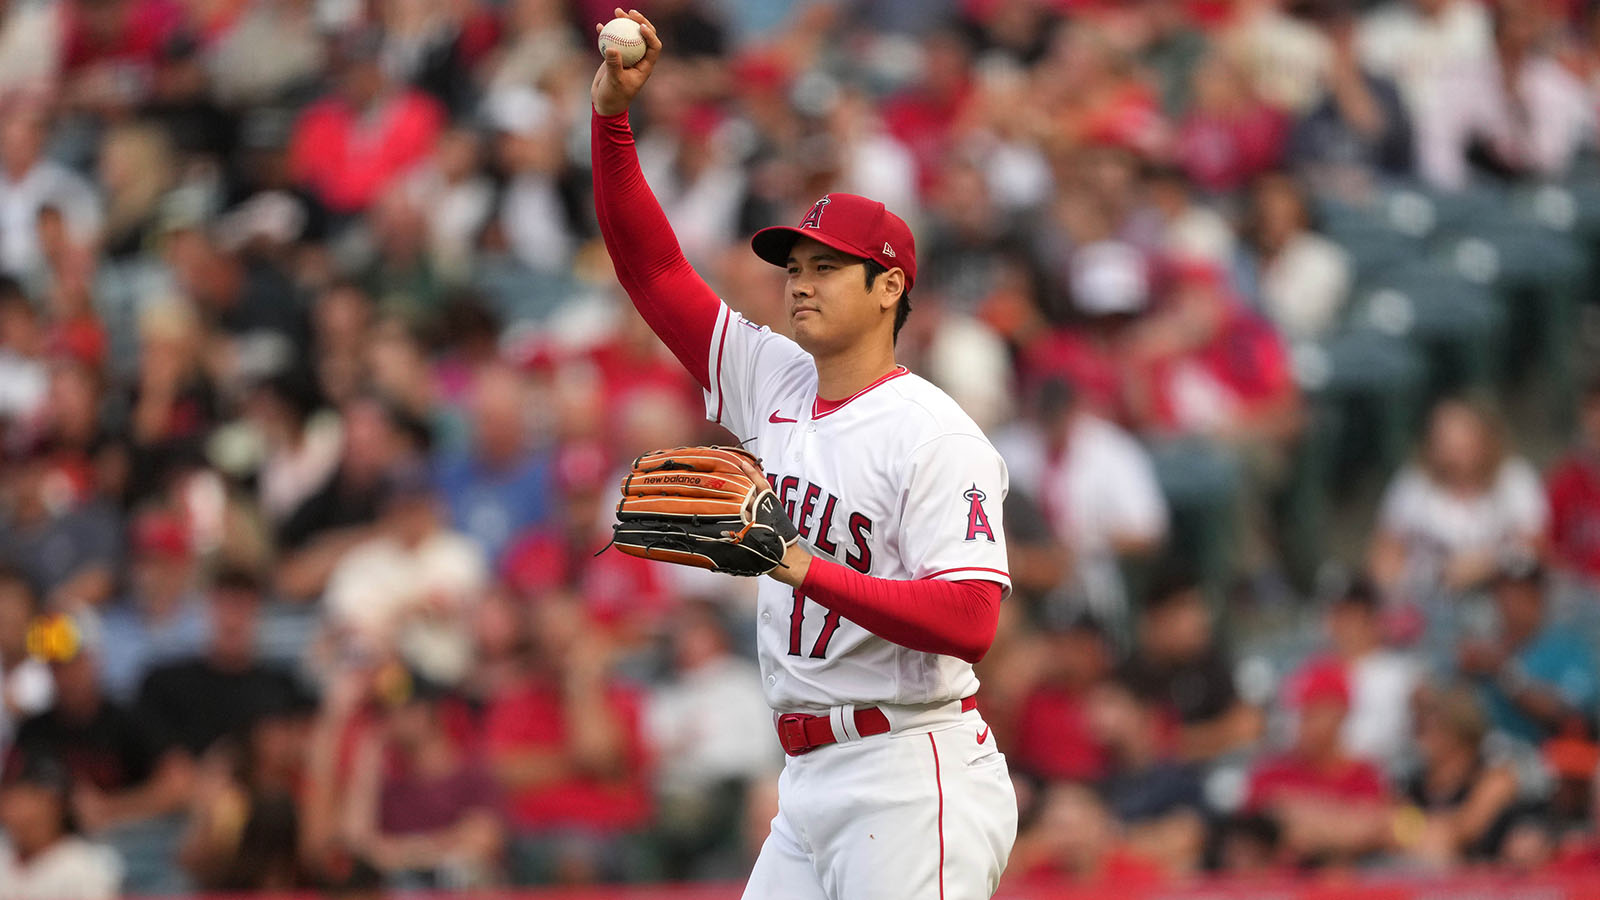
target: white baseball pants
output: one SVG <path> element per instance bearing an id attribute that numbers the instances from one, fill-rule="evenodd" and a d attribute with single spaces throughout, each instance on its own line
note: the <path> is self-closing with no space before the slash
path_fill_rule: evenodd
<path id="1" fill-rule="evenodd" d="M 803 755 L 789 758 L 779 780 L 779 810 L 743 893 L 745 900 L 988 900 L 996 890 L 1016 836 L 1017 804 L 1006 762 L 977 709 L 946 722 L 823 746 Z"/>

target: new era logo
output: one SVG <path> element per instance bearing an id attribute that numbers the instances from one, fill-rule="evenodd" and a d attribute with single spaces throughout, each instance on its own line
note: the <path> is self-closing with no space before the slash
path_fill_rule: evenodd
<path id="1" fill-rule="evenodd" d="M 889 243 L 885 242 L 882 249 L 883 255 L 893 258 L 896 257 L 895 251 L 891 247 Z"/>

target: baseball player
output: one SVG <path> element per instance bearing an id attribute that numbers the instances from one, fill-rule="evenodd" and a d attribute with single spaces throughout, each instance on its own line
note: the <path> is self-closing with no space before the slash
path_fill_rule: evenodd
<path id="1" fill-rule="evenodd" d="M 661 55 L 661 42 L 644 15 L 616 10 L 641 23 L 647 54 L 630 68 L 610 49 L 592 84 L 593 184 L 600 227 L 620 281 L 647 322 L 704 388 L 707 413 L 763 460 L 753 479 L 771 484 L 794 540 L 760 583 L 758 606 L 758 654 L 765 692 L 788 760 L 779 782 L 780 805 L 744 893 L 751 900 L 866 900 L 880 898 L 989 898 L 995 891 L 1015 838 L 1017 808 L 1005 760 L 975 705 L 979 682 L 972 669 L 994 639 L 1000 602 L 1010 588 L 1001 515 L 1008 475 L 1002 459 L 971 419 L 942 391 L 895 362 L 894 339 L 908 312 L 917 266 L 912 234 L 902 219 L 865 197 L 834 192 L 815 201 L 798 226 L 765 228 L 751 240 L 758 257 L 787 269 L 786 294 L 793 341 L 745 319 L 725 305 L 690 267 L 640 170 L 626 111 Z"/>

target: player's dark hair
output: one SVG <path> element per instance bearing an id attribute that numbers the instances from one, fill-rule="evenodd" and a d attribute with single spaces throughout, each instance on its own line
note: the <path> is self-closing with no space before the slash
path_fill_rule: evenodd
<path id="1" fill-rule="evenodd" d="M 910 290 L 908 286 L 902 293 L 895 314 L 893 336 L 896 340 L 899 333 L 911 310 L 911 302 L 909 296 Z M 887 268 L 872 258 L 864 258 L 863 262 L 865 273 L 865 285 L 867 290 L 871 290 L 879 276 L 889 272 Z"/>

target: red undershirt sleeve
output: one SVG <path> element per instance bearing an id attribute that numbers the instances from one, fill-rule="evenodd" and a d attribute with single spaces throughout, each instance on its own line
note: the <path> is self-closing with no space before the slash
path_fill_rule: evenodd
<path id="1" fill-rule="evenodd" d="M 642 174 L 626 112 L 606 118 L 593 111 L 591 123 L 592 177 L 596 211 L 601 233 L 620 282 L 643 318 L 703 388 L 710 388 L 709 358 L 711 341 L 723 305 L 713 290 L 699 277 L 681 251 L 669 222 Z"/>
<path id="2" fill-rule="evenodd" d="M 980 580 L 896 580 L 872 577 L 820 558 L 813 558 L 799 593 L 888 641 L 916 650 L 954 656 L 975 664 L 987 653 L 996 633 L 1003 588 L 997 583 Z"/>

